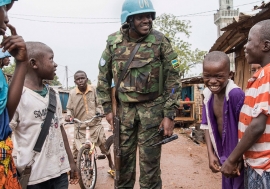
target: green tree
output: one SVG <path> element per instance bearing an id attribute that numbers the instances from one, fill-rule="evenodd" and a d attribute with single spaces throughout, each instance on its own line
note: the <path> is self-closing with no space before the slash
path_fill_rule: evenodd
<path id="1" fill-rule="evenodd" d="M 55 75 L 53 80 L 49 81 L 50 85 L 55 86 L 57 86 L 62 85 L 60 81 L 59 80 L 58 76 L 56 75 Z"/>
<path id="2" fill-rule="evenodd" d="M 178 60 L 180 63 L 179 72 L 180 70 L 180 76 L 184 78 L 184 74 L 188 72 L 191 68 L 195 66 L 196 64 L 201 63 L 204 57 L 207 52 L 206 51 L 202 51 L 196 48 L 195 51 L 191 50 L 191 44 L 181 39 L 181 35 L 184 36 L 189 37 L 191 32 L 190 31 L 191 26 L 190 25 L 190 21 L 180 20 L 175 16 L 171 14 L 162 14 L 161 16 L 157 17 L 154 23 L 154 27 L 165 34 L 165 35 L 171 42 L 172 46 L 174 50 L 178 55 Z"/>
<path id="3" fill-rule="evenodd" d="M 87 82 L 90 86 L 92 83 L 90 79 L 89 78 Z"/>
<path id="4" fill-rule="evenodd" d="M 8 74 L 12 75 L 14 73 L 15 69 L 15 63 L 12 63 L 8 66 L 3 68 L 3 72 L 6 74 Z"/>

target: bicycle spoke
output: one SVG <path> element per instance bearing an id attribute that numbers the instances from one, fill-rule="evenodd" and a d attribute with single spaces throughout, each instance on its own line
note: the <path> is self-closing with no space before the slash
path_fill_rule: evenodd
<path id="1" fill-rule="evenodd" d="M 82 153 L 81 152 L 80 162 L 81 180 L 85 188 L 93 188 L 95 184 L 96 180 L 96 168 L 95 163 L 91 162 L 91 156 L 89 156 L 89 149 L 84 149 Z"/>

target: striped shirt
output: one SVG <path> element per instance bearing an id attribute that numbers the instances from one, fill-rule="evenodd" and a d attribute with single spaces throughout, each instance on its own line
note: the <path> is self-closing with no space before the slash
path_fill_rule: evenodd
<path id="1" fill-rule="evenodd" d="M 239 123 L 238 128 L 238 136 L 240 141 L 246 129 L 250 124 L 253 118 L 257 117 L 262 113 L 268 116 L 266 123 L 266 128 L 264 132 L 257 142 L 247 151 L 245 153 L 246 162 L 259 174 L 262 175 L 263 171 L 270 172 L 270 113 L 270 63 L 264 67 L 253 75 L 253 78 L 249 79 L 245 96 L 245 101 L 240 113 Z"/>

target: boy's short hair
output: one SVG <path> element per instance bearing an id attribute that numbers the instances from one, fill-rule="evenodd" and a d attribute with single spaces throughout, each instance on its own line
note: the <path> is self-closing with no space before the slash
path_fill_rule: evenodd
<path id="1" fill-rule="evenodd" d="M 230 60 L 227 54 L 221 51 L 213 51 L 209 53 L 205 56 L 203 63 L 208 62 L 220 62 L 222 61 L 227 63 L 227 66 L 230 72 Z"/>
<path id="2" fill-rule="evenodd" d="M 74 78 L 75 80 L 75 75 L 79 73 L 84 73 L 86 77 L 87 77 L 87 76 L 86 72 L 82 71 L 83 70 L 79 70 L 75 72 L 77 73 L 74 74 Z"/>
<path id="3" fill-rule="evenodd" d="M 43 52 L 42 50 L 45 46 L 48 47 L 47 45 L 41 42 L 26 42 L 26 46 L 28 54 L 28 58 L 30 59 L 33 58 L 38 59 L 42 59 L 44 55 L 42 52 Z"/>
<path id="4" fill-rule="evenodd" d="M 261 21 L 254 25 L 256 25 L 261 26 L 260 31 L 259 30 L 261 40 L 270 40 L 270 19 L 265 20 Z"/>

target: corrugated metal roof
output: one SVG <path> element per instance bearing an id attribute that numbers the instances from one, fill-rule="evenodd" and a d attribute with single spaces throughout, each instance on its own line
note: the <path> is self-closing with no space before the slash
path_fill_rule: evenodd
<path id="1" fill-rule="evenodd" d="M 270 2 L 266 3 L 263 2 L 261 6 L 255 6 L 254 9 L 262 9 L 258 13 L 253 15 L 249 15 L 242 13 L 240 13 L 239 17 L 235 17 L 233 23 L 232 23 L 225 27 L 220 30 L 225 31 L 216 41 L 209 51 L 209 52 L 219 50 L 217 51 L 222 51 L 226 53 L 229 53 L 234 52 L 238 45 L 246 42 L 249 30 L 254 25 L 258 22 L 263 20 L 270 19 Z"/>
<path id="2" fill-rule="evenodd" d="M 194 76 L 196 77 L 185 78 L 181 79 L 181 82 L 187 84 L 202 84 L 203 83 L 203 79 L 202 76 Z"/>

